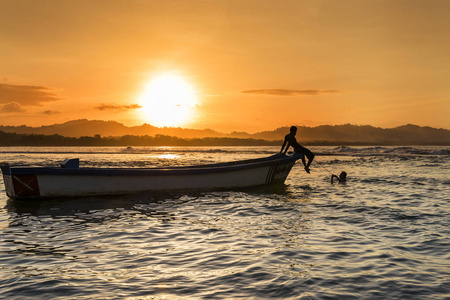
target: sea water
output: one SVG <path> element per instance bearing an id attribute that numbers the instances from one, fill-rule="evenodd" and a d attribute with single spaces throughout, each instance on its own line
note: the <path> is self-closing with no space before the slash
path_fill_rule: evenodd
<path id="1" fill-rule="evenodd" d="M 299 160 L 284 185 L 240 190 L 145 193 L 130 195 L 32 201 L 17 201 L 8 199 L 0 179 L 0 298 L 5 299 L 450 299 L 450 147 L 309 147 L 317 155 L 308 175 Z M 0 162 L 18 165 L 57 166 L 66 158 L 80 158 L 80 166 L 109 167 L 142 167 L 188 165 L 229 161 L 268 156 L 279 151 L 279 147 L 111 147 L 62 148 L 0 147 Z M 342 171 L 349 173 L 346 184 L 330 184 L 331 172 L 338 175 Z"/>

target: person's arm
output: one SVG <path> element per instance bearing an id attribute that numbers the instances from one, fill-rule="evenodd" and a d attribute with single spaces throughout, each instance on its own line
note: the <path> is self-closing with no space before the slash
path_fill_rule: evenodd
<path id="1" fill-rule="evenodd" d="M 289 142 L 288 144 L 287 139 L 285 139 L 281 148 L 280 153 L 281 154 L 283 154 L 283 151 L 287 143 L 286 151 L 285 152 L 286 154 L 288 147 L 289 149 Z"/>
<path id="2" fill-rule="evenodd" d="M 332 173 L 331 180 L 332 185 L 334 183 L 333 180 L 335 177 L 338 181 L 339 183 L 340 181 L 340 180 L 338 176 L 333 174 Z"/>

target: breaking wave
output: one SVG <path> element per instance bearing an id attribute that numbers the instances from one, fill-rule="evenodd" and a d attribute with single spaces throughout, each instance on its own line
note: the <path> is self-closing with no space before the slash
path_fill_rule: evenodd
<path id="1" fill-rule="evenodd" d="M 360 156 L 369 155 L 431 155 L 450 155 L 450 147 L 428 146 L 406 147 L 386 147 L 382 146 L 364 147 L 356 147 L 340 146 L 338 147 L 330 147 L 328 151 L 326 151 L 322 154 L 335 155 L 356 155 Z"/>
<path id="2" fill-rule="evenodd" d="M 138 146 L 134 147 L 130 146 L 126 147 L 0 147 L 0 153 L 5 154 L 51 154 L 55 153 L 60 154 L 148 154 L 171 153 L 192 153 L 221 154 L 248 153 L 265 155 L 266 154 L 270 155 L 279 152 L 281 146 L 247 146 L 249 147 L 235 146 L 222 147 L 216 146 L 203 146 L 195 147 L 191 146 L 183 147 L 177 147 L 169 146 L 165 147 L 157 146 L 148 147 Z M 357 156 L 374 155 L 450 155 L 450 147 L 446 146 L 404 146 L 400 147 L 386 146 L 370 146 L 366 147 L 362 146 L 353 147 L 347 146 L 306 146 L 318 155 L 353 155 Z"/>

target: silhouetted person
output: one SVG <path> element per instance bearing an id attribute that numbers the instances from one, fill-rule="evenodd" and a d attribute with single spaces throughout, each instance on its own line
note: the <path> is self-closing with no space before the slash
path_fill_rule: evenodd
<path id="1" fill-rule="evenodd" d="M 313 160 L 315 156 L 310 150 L 300 145 L 297 141 L 295 137 L 295 136 L 297 132 L 297 128 L 293 125 L 290 129 L 290 133 L 286 135 L 281 149 L 280 154 L 286 154 L 287 150 L 291 145 L 294 149 L 294 152 L 297 153 L 304 154 L 301 159 L 305 167 L 305 171 L 310 174 L 310 170 L 309 167 Z M 306 163 L 305 159 L 305 155 L 308 159 L 308 163 Z"/>
<path id="2" fill-rule="evenodd" d="M 345 183 L 346 181 L 347 173 L 344 171 L 342 171 L 339 176 L 339 177 L 336 175 L 332 174 L 331 178 L 331 182 L 332 184 L 334 183 L 333 180 L 335 178 L 337 179 L 339 183 Z"/>

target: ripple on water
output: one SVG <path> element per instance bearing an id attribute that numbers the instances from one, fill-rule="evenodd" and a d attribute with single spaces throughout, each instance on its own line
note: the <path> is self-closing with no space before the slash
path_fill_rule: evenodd
<path id="1" fill-rule="evenodd" d="M 0 264 L 1 270 L 0 283 L 2 296 L 8 299 L 36 298 L 61 299 L 281 299 L 444 299 L 449 295 L 449 242 L 450 226 L 448 192 L 445 173 L 446 158 L 429 160 L 422 165 L 420 175 L 415 171 L 422 159 L 403 159 L 378 155 L 373 157 L 353 148 L 360 157 L 348 156 L 343 159 L 336 156 L 318 157 L 327 169 L 335 173 L 343 169 L 349 172 L 349 181 L 344 185 L 330 183 L 328 172 L 318 166 L 307 175 L 301 167 L 295 167 L 285 185 L 276 188 L 239 191 L 192 193 L 165 193 L 27 202 L 7 201 L 4 197 L 0 217 Z M 89 157 L 92 164 L 108 165 L 106 158 Z M 132 158 L 132 154 L 128 154 L 122 165 L 146 160 Z M 180 159 L 200 159 L 201 155 L 188 152 Z M 230 152 L 218 152 L 219 160 L 229 158 Z M 214 152 L 209 154 L 212 161 L 217 160 Z M 442 164 L 440 169 L 430 164 Z"/>

